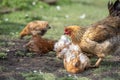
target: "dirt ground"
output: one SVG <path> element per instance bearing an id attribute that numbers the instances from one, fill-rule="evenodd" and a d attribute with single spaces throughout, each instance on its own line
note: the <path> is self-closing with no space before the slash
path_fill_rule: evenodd
<path id="1" fill-rule="evenodd" d="M 26 53 L 26 49 L 22 46 L 28 41 L 26 40 L 18 40 L 20 39 L 14 40 L 8 40 L 2 39 L 4 40 L 0 40 L 0 41 L 4 43 L 1 47 L 0 45 L 0 52 L 4 52 L 7 53 L 7 58 L 5 59 L 1 59 L 0 62 L 0 66 L 3 66 L 3 68 L 0 72 L 0 80 L 6 80 L 10 77 L 12 76 L 13 77 L 17 80 L 25 80 L 25 78 L 19 73 L 23 72 L 22 73 L 28 72 L 39 71 L 45 72 L 52 73 L 58 77 L 63 77 L 68 75 L 70 73 L 67 73 L 64 69 L 62 62 L 62 60 L 57 59 L 55 54 L 55 52 L 51 52 L 42 56 L 36 55 L 32 57 L 22 56 L 16 55 L 16 53 L 23 53 L 24 55 L 28 53 L 27 51 Z M 92 69 L 86 70 L 86 71 L 79 74 L 75 74 L 80 77 L 80 76 L 83 77 L 87 77 L 94 80 L 101 80 L 101 78 L 108 76 L 115 79 L 115 80 L 119 80 L 120 78 L 120 67 L 119 69 L 120 63 L 120 54 L 116 53 L 118 54 L 115 54 L 112 58 L 106 59 L 103 61 L 100 67 L 106 66 L 107 67 L 108 65 L 108 68 L 110 64 L 112 68 L 110 68 L 110 70 L 107 69 L 97 76 L 98 75 L 93 74 L 93 70 L 95 70 L 96 69 Z"/>

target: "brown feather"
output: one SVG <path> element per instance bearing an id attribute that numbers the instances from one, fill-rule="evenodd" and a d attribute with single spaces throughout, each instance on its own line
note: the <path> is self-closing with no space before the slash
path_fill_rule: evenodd
<path id="1" fill-rule="evenodd" d="M 34 52 L 38 54 L 43 54 L 47 53 L 51 51 L 53 51 L 55 42 L 57 41 L 55 40 L 51 40 L 43 38 L 38 35 L 33 35 L 31 39 L 26 45 L 26 47 L 29 51 Z"/>
<path id="2" fill-rule="evenodd" d="M 70 30 L 72 34 L 68 35 L 71 37 L 72 42 L 78 44 L 82 50 L 82 51 L 93 54 L 97 55 L 99 58 L 95 65 L 95 66 L 99 66 L 100 62 L 101 62 L 102 58 L 104 58 L 106 54 L 109 54 L 109 52 L 113 52 L 114 54 L 114 51 L 112 51 L 115 45 L 118 47 L 120 46 L 120 44 L 112 44 L 116 42 L 114 39 L 112 42 L 110 41 L 113 37 L 115 39 L 118 37 L 115 37 L 120 35 L 120 19 L 119 14 L 120 10 L 119 12 L 120 8 L 120 2 L 119 0 L 115 0 L 117 1 L 113 4 L 111 3 L 110 5 L 110 2 L 108 6 L 110 10 L 110 11 L 113 10 L 112 12 L 109 13 L 112 15 L 110 15 L 104 19 L 100 21 L 99 21 L 92 25 L 88 27 L 85 31 L 85 33 L 84 30 L 82 31 L 80 30 L 82 29 L 77 27 L 79 26 L 70 27 L 69 25 L 69 30 Z M 82 35 L 82 37 L 77 35 L 80 33 L 82 33 L 83 32 L 84 32 L 83 37 Z M 117 43 L 120 43 L 120 40 L 118 40 Z M 103 47 L 106 46 L 110 48 Z M 108 42 L 109 44 L 109 45 L 107 44 Z M 113 8 L 114 8 L 114 10 L 112 9 Z M 119 48 L 115 49 L 116 50 Z"/>
<path id="3" fill-rule="evenodd" d="M 31 23 L 30 21 L 20 33 L 20 38 L 22 38 L 27 35 L 31 35 L 40 34 L 38 35 L 43 36 L 50 27 L 51 26 L 49 26 L 47 21 L 32 21 Z"/>

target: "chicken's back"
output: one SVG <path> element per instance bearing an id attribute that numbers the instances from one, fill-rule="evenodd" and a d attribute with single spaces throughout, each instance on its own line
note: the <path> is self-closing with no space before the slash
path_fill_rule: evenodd
<path id="1" fill-rule="evenodd" d="M 116 53 L 114 52 L 120 49 L 120 35 L 116 35 L 118 36 L 111 37 L 111 38 L 104 41 L 105 42 L 100 43 L 93 41 L 88 38 L 87 37 L 85 41 L 84 39 L 84 43 L 81 44 L 81 48 L 85 48 L 82 50 L 86 50 L 84 51 L 92 53 L 98 56 L 99 57 L 103 57 L 108 54 L 112 53 Z"/>

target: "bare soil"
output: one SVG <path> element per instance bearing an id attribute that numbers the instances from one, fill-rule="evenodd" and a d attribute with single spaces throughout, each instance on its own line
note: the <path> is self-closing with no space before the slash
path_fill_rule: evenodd
<path id="1" fill-rule="evenodd" d="M 31 57 L 26 56 L 16 55 L 18 52 L 23 54 L 26 55 L 28 53 L 24 47 L 22 46 L 27 43 L 27 40 L 20 40 L 18 39 L 14 40 L 0 39 L 0 42 L 3 43 L 0 47 L 0 52 L 4 52 L 7 53 L 7 58 L 5 59 L 0 59 L 0 66 L 2 66 L 2 69 L 0 71 L 0 80 L 8 80 L 9 77 L 13 77 L 17 80 L 25 80 L 25 78 L 20 74 L 22 73 L 26 73 L 30 72 L 39 71 L 43 72 L 52 73 L 58 77 L 62 77 L 70 75 L 65 70 L 62 63 L 62 62 L 63 61 L 56 58 L 55 52 L 51 52 L 43 55 L 42 56 L 38 55 L 35 55 Z M 98 68 L 106 67 L 99 75 L 99 72 L 95 74 L 95 69 L 90 69 L 78 74 L 76 74 L 76 76 L 80 77 L 85 77 L 89 78 L 93 80 L 100 80 L 108 76 L 108 77 L 112 78 L 116 80 L 120 80 L 120 54 L 118 53 L 117 53 L 113 55 L 113 57 L 106 59 L 102 62 L 100 67 Z M 108 67 L 109 67 L 111 66 L 110 71 L 109 69 L 105 69 Z"/>

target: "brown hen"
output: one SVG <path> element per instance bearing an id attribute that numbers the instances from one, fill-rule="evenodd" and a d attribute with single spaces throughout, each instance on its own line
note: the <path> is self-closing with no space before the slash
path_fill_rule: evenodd
<path id="1" fill-rule="evenodd" d="M 42 36 L 37 35 L 33 35 L 31 39 L 25 46 L 29 51 L 34 52 L 37 54 L 43 54 L 47 53 L 51 51 L 53 51 L 55 42 L 57 42 L 55 40 L 51 40 L 40 37 Z"/>
<path id="2" fill-rule="evenodd" d="M 114 3 L 110 2 L 108 4 L 109 16 L 102 20 L 92 25 L 86 29 L 81 28 L 83 27 L 75 26 L 69 26 L 65 28 L 65 34 L 69 35 L 71 38 L 73 43 L 78 44 L 79 44 L 79 45 L 82 50 L 82 51 L 93 54 L 97 55 L 99 58 L 95 64 L 94 67 L 98 67 L 100 63 L 105 56 L 105 55 L 110 53 L 112 52 L 114 53 L 113 49 L 116 50 L 118 50 L 119 45 L 120 46 L 119 42 L 120 44 L 119 34 L 120 36 L 120 1 L 118 0 L 116 0 Z M 114 48 L 114 46 L 117 46 L 117 48 Z"/>
<path id="3" fill-rule="evenodd" d="M 50 30 L 50 27 L 47 21 L 33 21 L 29 23 L 25 26 L 25 28 L 20 32 L 20 36 L 21 40 L 24 36 L 29 35 L 34 35 L 39 34 L 40 36 L 44 35 L 47 31 L 49 28 Z"/>

